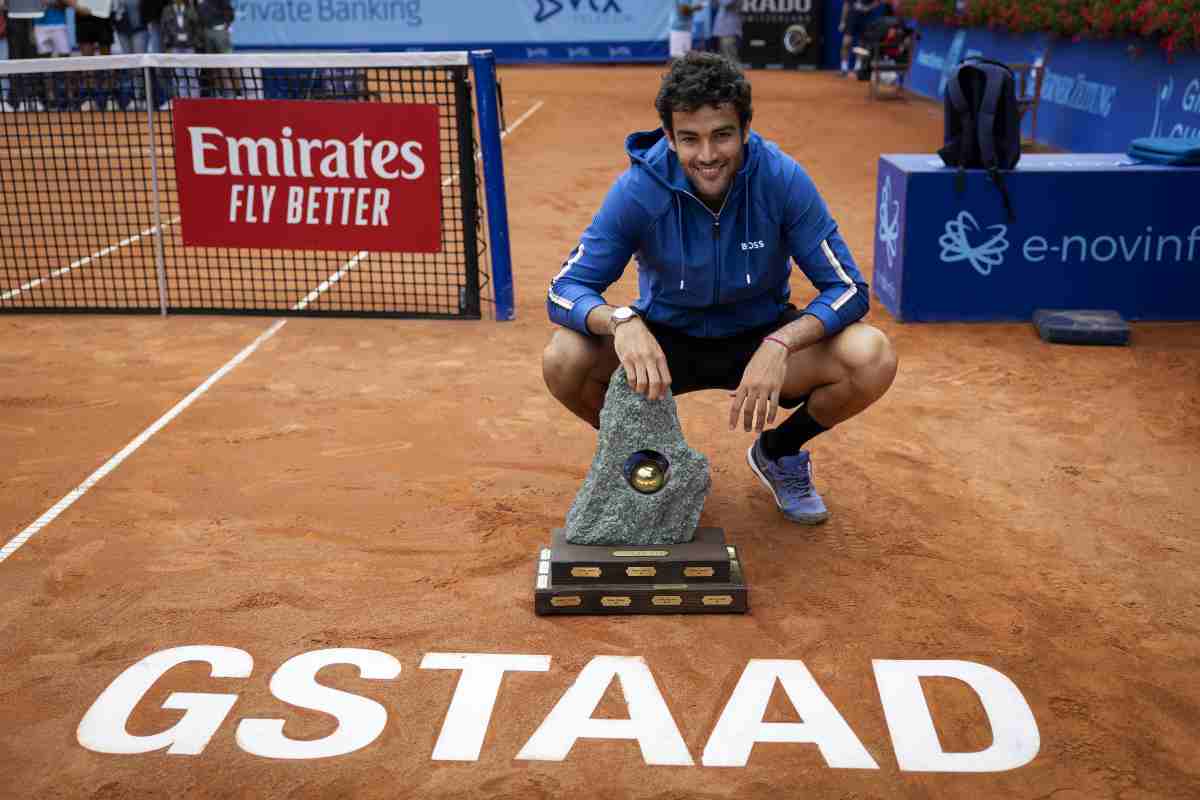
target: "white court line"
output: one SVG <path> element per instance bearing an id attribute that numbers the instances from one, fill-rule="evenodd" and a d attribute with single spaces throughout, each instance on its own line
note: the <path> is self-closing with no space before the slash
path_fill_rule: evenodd
<path id="1" fill-rule="evenodd" d="M 29 282 L 17 288 L 0 294 L 0 301 L 7 300 L 36 287 L 47 281 L 70 272 L 75 269 L 84 266 L 117 250 L 150 235 L 158 230 L 160 226 L 153 226 L 138 234 L 122 240 L 115 245 L 110 246 L 72 263 L 66 267 L 53 271 L 48 275 Z M 160 225 L 165 228 L 179 221 L 181 217 L 177 216 Z"/>
<path id="2" fill-rule="evenodd" d="M 293 311 L 302 310 L 335 284 L 369 255 L 369 251 L 361 251 L 352 258 L 340 269 L 331 275 L 304 298 L 292 307 Z M 513 124 L 500 133 L 501 140 L 518 127 L 544 105 L 544 101 L 538 100 L 534 105 L 517 119 Z M 452 175 L 443 180 L 442 187 L 446 187 L 457 179 L 457 175 Z M 477 150 L 475 156 L 477 161 L 481 156 L 481 151 Z"/>
<path id="3" fill-rule="evenodd" d="M 315 289 L 299 302 L 292 306 L 291 310 L 295 311 L 304 310 L 307 306 L 335 284 L 346 274 L 369 255 L 368 251 L 361 251 L 352 258 L 341 268 L 332 274 Z"/>
<path id="4" fill-rule="evenodd" d="M 523 114 L 510 126 L 501 131 L 500 135 L 501 141 L 505 138 L 544 105 L 545 101 L 541 100 L 537 100 L 533 106 Z M 475 152 L 475 159 L 478 161 L 481 157 L 482 151 L 478 147 Z M 449 180 L 454 180 L 454 176 Z"/>
<path id="5" fill-rule="evenodd" d="M 6 559 L 26 542 L 73 504 L 97 483 L 110 473 L 154 435 L 169 423 L 229 372 L 244 361 L 267 340 L 281 329 L 286 320 L 279 320 L 233 358 L 214 373 L 186 397 L 139 435 L 123 449 L 93 473 L 81 484 L 69 493 L 34 522 L 0 549 L 0 563 Z"/>
<path id="6" fill-rule="evenodd" d="M 544 104 L 544 100 L 538 100 L 531 108 L 522 115 L 510 126 L 501 132 L 502 139 L 518 127 L 534 113 L 540 109 Z"/>
<path id="7" fill-rule="evenodd" d="M 254 341 L 213 374 L 169 411 L 161 417 L 78 486 L 0 549 L 0 564 L 41 530 L 52 522 L 164 427 L 226 375 L 245 360 L 287 324 L 287 318 L 276 321 Z M 306 297 L 293 306 L 293 310 L 301 310 L 330 287 L 369 254 L 362 250 Z M 502 139 L 544 104 L 541 100 L 501 134 Z M 442 185 L 449 183 L 450 177 Z"/>

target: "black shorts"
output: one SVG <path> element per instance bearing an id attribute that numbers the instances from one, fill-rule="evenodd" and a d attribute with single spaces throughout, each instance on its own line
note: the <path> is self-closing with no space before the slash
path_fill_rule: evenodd
<path id="1" fill-rule="evenodd" d="M 647 321 L 647 325 L 664 351 L 672 380 L 671 391 L 676 396 L 703 389 L 736 389 L 740 383 L 746 366 L 766 336 L 803 315 L 790 303 L 781 316 L 773 323 L 726 338 L 701 338 L 688 336 L 668 327 Z M 806 396 L 790 398 L 780 397 L 780 407 L 793 408 L 805 402 Z"/>
<path id="2" fill-rule="evenodd" d="M 113 26 L 111 20 L 90 15 L 76 15 L 76 39 L 79 44 L 95 44 L 103 46 L 111 46 L 114 40 Z"/>

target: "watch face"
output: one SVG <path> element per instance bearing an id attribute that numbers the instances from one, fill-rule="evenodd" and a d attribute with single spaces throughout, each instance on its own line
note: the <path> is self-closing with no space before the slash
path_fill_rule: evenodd
<path id="1" fill-rule="evenodd" d="M 630 319 L 634 314 L 633 310 L 628 307 L 620 307 L 615 310 L 612 316 L 619 321 L 624 321 Z"/>

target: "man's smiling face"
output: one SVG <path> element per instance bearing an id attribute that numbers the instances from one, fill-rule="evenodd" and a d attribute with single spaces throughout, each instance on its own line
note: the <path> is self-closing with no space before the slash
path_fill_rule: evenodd
<path id="1" fill-rule="evenodd" d="M 749 131 L 742 129 L 737 111 L 732 104 L 724 103 L 716 106 L 708 105 L 691 112 L 675 110 L 672 114 L 673 132 L 668 132 L 667 137 L 692 185 L 701 200 L 714 209 L 719 208 L 744 160 L 743 148 Z"/>

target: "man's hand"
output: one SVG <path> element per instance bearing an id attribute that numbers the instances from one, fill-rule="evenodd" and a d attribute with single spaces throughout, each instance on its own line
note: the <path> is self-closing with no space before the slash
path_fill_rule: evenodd
<path id="1" fill-rule="evenodd" d="M 744 431 L 763 431 L 765 425 L 773 423 L 778 409 L 780 393 L 786 377 L 789 350 L 785 345 L 772 340 L 764 340 L 746 367 L 737 390 L 730 395 L 733 399 L 729 419 L 730 430 L 736 430 L 738 415 L 744 416 Z"/>
<path id="2" fill-rule="evenodd" d="M 664 353 L 654 336 L 642 320 L 635 318 L 618 326 L 614 333 L 614 347 L 629 382 L 635 391 L 651 400 L 663 398 L 671 384 L 671 378 Z"/>

